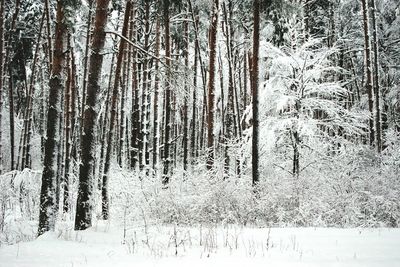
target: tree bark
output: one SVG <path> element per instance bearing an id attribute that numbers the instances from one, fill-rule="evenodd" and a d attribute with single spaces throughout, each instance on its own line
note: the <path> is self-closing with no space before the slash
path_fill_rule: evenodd
<path id="1" fill-rule="evenodd" d="M 253 47 L 252 70 L 252 76 L 251 80 L 252 86 L 252 107 L 253 123 L 252 130 L 253 134 L 252 139 L 252 181 L 253 187 L 257 185 L 259 181 L 259 101 L 258 97 L 259 93 L 258 91 L 259 81 L 259 46 L 260 38 L 259 40 L 260 28 L 260 0 L 254 0 L 253 5 L 254 26 L 253 35 Z"/>
<path id="2" fill-rule="evenodd" d="M 375 140 L 375 136 L 373 116 L 374 105 L 373 102 L 373 97 L 372 70 L 370 41 L 369 28 L 368 5 L 368 0 L 361 0 L 362 6 L 363 23 L 364 35 L 364 54 L 365 60 L 364 64 L 366 73 L 366 88 L 368 96 L 368 107 L 370 115 L 369 122 L 369 137 L 370 145 L 373 146 Z"/>
<path id="3" fill-rule="evenodd" d="M 10 131 L 9 129 L 10 139 L 10 170 L 14 170 L 15 164 L 15 133 L 14 110 L 14 96 L 13 89 L 14 85 L 13 76 L 10 61 L 11 63 L 10 56 L 12 48 L 11 45 L 14 31 L 15 31 L 19 13 L 20 9 L 20 0 L 16 0 L 15 5 L 15 9 L 12 18 L 10 30 L 10 34 L 8 39 L 8 43 L 5 55 L 5 63 L 9 65 L 7 66 L 9 74 L 9 86 L 8 90 L 9 96 L 9 125 Z"/>
<path id="4" fill-rule="evenodd" d="M 375 110 L 374 114 L 375 126 L 375 143 L 378 154 L 382 151 L 382 133 L 381 120 L 380 97 L 379 74 L 379 49 L 378 45 L 377 32 L 376 13 L 377 13 L 375 0 L 371 0 L 371 10 L 372 34 L 373 46 L 372 44 L 374 55 L 374 74 L 373 81 L 374 89 L 373 87 L 374 95 L 374 106 Z"/>
<path id="5" fill-rule="evenodd" d="M 102 218 L 106 221 L 109 217 L 109 208 L 108 185 L 111 156 L 113 136 L 114 127 L 116 119 L 117 105 L 117 101 L 119 89 L 120 78 L 125 45 L 126 43 L 124 39 L 121 39 L 119 46 L 113 87 L 111 98 L 111 112 L 107 142 L 107 147 L 105 159 L 105 163 L 103 175 L 102 188 Z M 123 27 L 122 30 L 122 35 L 126 37 L 129 24 L 129 20 L 132 3 L 130 0 L 126 4 Z"/>
<path id="6" fill-rule="evenodd" d="M 46 16 L 46 21 L 47 35 L 48 61 L 49 59 L 48 64 L 49 73 L 51 73 L 52 67 L 53 57 L 52 42 L 51 38 L 52 36 L 51 30 L 50 11 L 49 4 L 49 0 L 44 0 L 44 12 Z"/>
<path id="7" fill-rule="evenodd" d="M 2 120 L 3 98 L 3 80 L 4 58 L 4 0 L 1 0 L 0 5 L 0 175 L 2 174 L 3 170 L 3 145 L 2 136 L 3 132 L 2 124 Z"/>
<path id="8" fill-rule="evenodd" d="M 208 93 L 208 101 L 207 130 L 207 146 L 208 150 L 207 167 L 209 169 L 213 168 L 214 162 L 214 125 L 215 87 L 216 56 L 217 44 L 218 21 L 219 5 L 219 0 L 213 0 L 213 8 L 211 21 L 210 32 L 209 47 L 210 51 L 209 68 Z"/>
<path id="9" fill-rule="evenodd" d="M 149 138 L 148 130 L 149 122 L 147 114 L 150 110 L 150 104 L 149 97 L 150 95 L 149 90 L 149 86 L 150 78 L 149 80 L 150 68 L 150 61 L 147 54 L 143 54 L 143 64 L 142 95 L 141 118 L 141 128 L 139 142 L 139 155 L 140 161 L 139 165 L 141 170 L 148 165 L 149 158 L 148 147 L 149 143 L 148 136 Z M 144 50 L 147 52 L 149 48 L 150 34 L 150 2 L 145 0 L 145 5 L 144 10 L 145 14 L 144 21 Z"/>
<path id="10" fill-rule="evenodd" d="M 32 64 L 32 71 L 29 84 L 28 95 L 28 102 L 25 114 L 24 135 L 24 140 L 23 145 L 24 147 L 22 157 L 22 161 L 21 168 L 30 168 L 30 161 L 31 163 L 30 154 L 31 142 L 30 142 L 32 134 L 33 110 L 34 84 L 35 79 L 36 75 L 36 68 L 39 51 L 41 44 L 40 43 L 42 35 L 42 31 L 45 17 L 45 13 L 43 13 L 40 25 L 34 56 Z"/>
<path id="11" fill-rule="evenodd" d="M 133 55 L 132 78 L 132 99 L 131 122 L 131 128 L 132 132 L 131 137 L 131 145 L 130 149 L 131 159 L 131 169 L 135 168 L 139 161 L 138 154 L 139 147 L 140 125 L 140 115 L 139 104 L 140 100 L 139 95 L 139 79 L 138 79 L 140 68 L 138 57 L 138 53 L 136 47 L 133 50 Z M 131 25 L 134 31 L 133 35 L 136 41 L 138 38 L 137 30 L 136 28 L 134 18 L 130 21 Z M 133 13 L 133 17 L 135 17 L 136 8 Z"/>
<path id="12" fill-rule="evenodd" d="M 72 80 L 73 78 L 71 58 L 72 58 L 71 36 L 72 35 L 68 34 L 68 41 L 67 39 L 68 44 L 67 65 L 67 77 L 66 88 L 64 98 L 64 114 L 65 118 L 64 122 L 65 134 L 64 138 L 65 142 L 64 155 L 64 173 L 62 186 L 63 190 L 63 212 L 66 213 L 69 211 L 69 195 L 70 161 L 71 139 L 71 123 L 72 107 L 72 103 L 71 99 L 73 87 Z"/>
<path id="13" fill-rule="evenodd" d="M 170 178 L 169 168 L 170 158 L 169 159 L 170 153 L 169 151 L 170 147 L 170 137 L 171 127 L 170 122 L 171 118 L 171 93 L 170 82 L 171 60 L 170 33 L 170 17 L 169 13 L 170 1 L 168 0 L 164 0 L 163 11 L 164 26 L 165 34 L 164 39 L 165 37 L 166 68 L 167 76 L 165 82 L 165 98 L 164 103 L 165 111 L 164 138 L 163 169 L 163 173 L 162 182 L 164 186 L 168 185 Z"/>
<path id="14" fill-rule="evenodd" d="M 93 175 L 94 171 L 95 145 L 95 125 L 97 116 L 96 107 L 98 95 L 100 87 L 102 65 L 103 61 L 103 50 L 105 42 L 105 28 L 107 21 L 109 0 L 97 0 L 97 3 L 91 48 L 92 52 L 90 56 L 88 84 L 87 89 L 83 128 L 84 134 L 81 141 L 81 158 L 82 162 L 80 166 L 78 194 L 75 223 L 75 230 L 84 230 L 91 226 L 92 222 L 92 195 L 94 178 Z"/>
<path id="15" fill-rule="evenodd" d="M 43 165 L 42 183 L 41 187 L 40 202 L 40 208 L 38 234 L 39 236 L 47 231 L 53 230 L 55 225 L 55 217 L 57 210 L 55 210 L 56 205 L 55 192 L 56 194 L 55 186 L 57 170 L 57 148 L 59 141 L 60 143 L 58 125 L 60 116 L 59 111 L 61 103 L 61 96 L 64 89 L 64 84 L 62 78 L 62 73 L 64 61 L 64 38 L 66 30 L 66 26 L 64 23 L 64 1 L 58 0 L 57 2 L 56 27 L 52 68 L 52 72 L 49 84 L 50 91 L 49 100 L 49 105 L 47 117 L 47 138 L 45 142 L 45 153 Z"/>
<path id="16" fill-rule="evenodd" d="M 191 133 L 191 157 L 192 165 L 194 165 L 195 158 L 197 155 L 197 141 L 196 137 L 197 115 L 197 73 L 199 57 L 199 49 L 197 45 L 195 45 L 194 59 L 193 74 L 193 94 L 192 112 Z M 198 22 L 198 17 L 197 15 L 194 23 L 197 24 Z M 197 28 L 197 26 L 194 27 Z"/>
<path id="17" fill-rule="evenodd" d="M 81 114 L 81 125 L 83 125 L 84 112 L 85 108 L 86 89 L 87 83 L 87 72 L 88 68 L 89 50 L 90 37 L 91 37 L 90 33 L 92 21 L 92 18 L 93 0 L 89 0 L 89 9 L 87 21 L 86 26 L 86 42 L 84 56 L 83 68 L 82 87 L 82 93 Z M 84 127 L 81 127 L 81 131 L 82 129 Z"/>
<path id="18" fill-rule="evenodd" d="M 184 58 L 185 64 L 184 91 L 184 95 L 183 118 L 184 126 L 183 133 L 183 164 L 184 170 L 186 173 L 188 166 L 188 137 L 189 129 L 188 98 L 189 95 L 188 76 L 187 74 L 189 70 L 189 32 L 188 23 L 186 20 L 184 23 L 184 39 L 185 45 L 184 49 L 185 49 L 184 53 L 185 59 Z"/>
<path id="19" fill-rule="evenodd" d="M 157 174 L 157 168 L 159 153 L 159 126 L 158 117 L 159 111 L 158 113 L 159 105 L 159 85 L 160 81 L 159 76 L 159 63 L 156 59 L 155 66 L 155 81 L 154 88 L 153 121 L 153 158 L 152 163 L 155 174 Z M 157 17 L 156 26 L 155 56 L 158 57 L 160 56 L 160 44 L 161 40 L 160 39 L 161 35 L 160 28 L 160 19 Z"/>

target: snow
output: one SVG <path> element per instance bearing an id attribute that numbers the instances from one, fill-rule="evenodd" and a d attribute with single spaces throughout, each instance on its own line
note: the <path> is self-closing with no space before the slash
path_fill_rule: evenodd
<path id="1" fill-rule="evenodd" d="M 155 225 L 133 227 L 126 229 L 126 237 L 123 243 L 123 227 L 119 227 L 100 222 L 89 230 L 78 232 L 73 231 L 71 226 L 62 225 L 54 232 L 46 234 L 31 242 L 23 242 L 10 246 L 0 247 L 0 267 L 93 266 L 110 266 L 114 267 L 123 266 L 234 266 L 286 266 L 291 267 L 304 266 L 342 266 L 361 267 L 378 266 L 383 267 L 400 266 L 400 229 L 347 229 L 325 228 L 245 228 L 234 225 L 226 226 L 200 226 L 196 227 L 160 226 Z"/>

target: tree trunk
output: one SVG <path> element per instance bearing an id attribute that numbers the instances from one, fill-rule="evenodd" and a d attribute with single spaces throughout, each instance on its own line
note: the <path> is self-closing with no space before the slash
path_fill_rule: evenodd
<path id="1" fill-rule="evenodd" d="M 84 230 L 91 226 L 92 222 L 92 201 L 91 199 L 92 195 L 94 178 L 93 176 L 95 152 L 95 125 L 97 117 L 96 107 L 98 95 L 100 87 L 102 63 L 103 63 L 103 50 L 105 42 L 105 34 L 104 30 L 107 22 L 108 8 L 109 0 L 97 0 L 97 4 L 95 16 L 95 21 L 91 46 L 91 51 L 89 67 L 89 73 L 84 117 L 83 126 L 84 133 L 81 142 L 81 161 L 79 177 L 78 195 L 75 222 L 75 230 Z"/>
<path id="2" fill-rule="evenodd" d="M 196 137 L 197 115 L 196 108 L 197 110 L 197 73 L 199 57 L 199 49 L 197 45 L 195 45 L 195 50 L 193 72 L 193 94 L 192 113 L 191 134 L 191 155 L 192 165 L 194 165 L 195 158 L 197 155 L 196 150 L 197 152 L 197 141 Z M 198 17 L 197 15 L 194 23 L 197 24 L 198 22 Z M 196 25 L 195 28 L 197 28 Z"/>
<path id="3" fill-rule="evenodd" d="M 159 85 L 160 81 L 159 76 L 159 63 L 157 59 L 155 62 L 155 81 L 154 88 L 153 121 L 153 158 L 152 163 L 155 174 L 157 174 L 157 168 L 159 153 L 159 124 L 158 120 L 159 98 Z M 160 55 L 160 44 L 161 40 L 160 39 L 161 35 L 160 28 L 160 20 L 161 19 L 157 18 L 156 25 L 155 56 L 158 58 Z"/>
<path id="4" fill-rule="evenodd" d="M 131 122 L 131 128 L 132 132 L 131 137 L 131 145 L 130 150 L 131 156 L 131 168 L 134 169 L 139 161 L 138 153 L 139 147 L 140 125 L 140 118 L 139 101 L 140 103 L 139 94 L 140 91 L 139 86 L 139 81 L 138 77 L 140 70 L 140 65 L 138 62 L 138 53 L 136 47 L 133 50 L 133 55 L 132 78 L 132 99 Z M 131 20 L 131 26 L 134 30 L 133 37 L 134 35 L 135 40 L 138 40 L 137 28 L 136 30 L 135 26 L 135 22 L 133 18 Z M 136 13 L 136 8 L 133 13 L 134 18 Z"/>
<path id="5" fill-rule="evenodd" d="M 374 89 L 373 87 L 374 94 L 374 98 L 375 110 L 374 114 L 375 124 L 375 143 L 378 154 L 382 151 L 382 135 L 381 120 L 380 97 L 379 74 L 379 50 L 377 37 L 377 33 L 376 14 L 377 13 L 375 0 L 371 0 L 371 10 L 372 8 L 371 14 L 372 24 L 373 46 L 372 44 L 374 55 L 374 78 L 373 76 L 374 84 Z"/>
<path id="6" fill-rule="evenodd" d="M 72 44 L 70 50 L 71 48 L 70 54 L 71 52 L 71 131 L 71 137 L 73 138 L 71 150 L 71 155 L 69 156 L 76 158 L 76 154 L 74 154 L 74 151 L 76 151 L 76 145 L 78 134 L 76 130 L 77 129 L 76 124 L 77 120 L 76 119 L 77 104 L 76 103 L 76 96 L 78 87 L 77 86 L 77 75 L 75 57 L 74 49 L 74 45 Z"/>
<path id="7" fill-rule="evenodd" d="M 46 117 L 45 119 L 47 102 L 47 98 L 48 100 L 44 84 L 44 80 L 45 74 L 44 75 L 44 70 L 42 67 L 41 71 L 41 75 L 40 78 L 41 78 L 40 82 L 41 88 L 41 94 L 40 113 L 40 125 L 39 130 L 41 137 L 41 161 L 43 161 L 45 152 L 45 139 L 46 121 Z"/>
<path id="8" fill-rule="evenodd" d="M 230 159 L 229 147 L 229 143 L 232 139 L 237 137 L 237 126 L 235 116 L 234 92 L 235 90 L 234 85 L 233 62 L 233 48 L 234 50 L 233 41 L 233 27 L 232 23 L 233 17 L 232 11 L 233 13 L 232 1 L 230 0 L 229 1 L 228 11 L 225 2 L 223 5 L 223 9 L 225 24 L 225 31 L 226 43 L 228 59 L 228 97 L 226 117 L 226 129 L 225 136 L 226 164 L 226 170 L 229 171 Z M 229 18 L 228 16 L 228 12 L 229 11 Z"/>
<path id="9" fill-rule="evenodd" d="M 209 169 L 213 168 L 214 162 L 214 120 L 215 82 L 216 59 L 217 41 L 218 22 L 219 4 L 219 0 L 213 0 L 213 8 L 211 21 L 210 32 L 209 47 L 210 51 L 209 68 L 208 93 L 208 100 L 207 131 L 207 146 L 208 150 L 207 167 Z"/>
<path id="10" fill-rule="evenodd" d="M 3 145 L 2 136 L 3 132 L 2 123 L 2 119 L 3 97 L 3 80 L 4 58 L 4 0 L 1 0 L 0 5 L 0 175 L 2 174 L 3 170 Z"/>
<path id="11" fill-rule="evenodd" d="M 49 59 L 48 63 L 49 73 L 51 73 L 52 67 L 53 58 L 52 41 L 51 39 L 52 35 L 51 30 L 50 11 L 49 4 L 49 0 L 44 0 L 44 12 L 46 16 L 46 21 L 47 35 L 48 61 Z"/>
<path id="12" fill-rule="evenodd" d="M 164 35 L 165 41 L 166 69 L 167 75 L 165 82 L 165 99 L 164 103 L 165 111 L 165 117 L 164 144 L 163 163 L 164 165 L 162 182 L 164 186 L 168 185 L 170 177 L 169 175 L 170 151 L 169 153 L 170 145 L 170 137 L 171 127 L 170 123 L 171 103 L 171 91 L 170 84 L 171 58 L 170 35 L 170 17 L 169 13 L 170 1 L 168 0 L 164 0 L 163 13 L 164 23 L 165 37 Z"/>
<path id="13" fill-rule="evenodd" d="M 9 91 L 8 89 L 9 97 L 9 118 L 10 150 L 10 170 L 14 170 L 15 164 L 15 133 L 14 110 L 14 96 L 13 89 L 14 85 L 13 76 L 12 70 L 10 62 L 11 62 L 10 58 L 13 33 L 15 31 L 19 12 L 20 10 L 20 0 L 16 0 L 14 13 L 13 14 L 11 23 L 10 34 L 8 40 L 8 44 L 5 55 L 5 63 L 8 64 L 9 80 Z"/>
<path id="14" fill-rule="evenodd" d="M 61 103 L 61 96 L 64 89 L 64 84 L 62 79 L 62 75 L 64 60 L 64 37 L 66 30 L 66 26 L 64 23 L 64 1 L 58 0 L 57 3 L 56 26 L 53 61 L 52 66 L 52 74 L 49 83 L 50 94 L 49 97 L 49 105 L 47 119 L 47 138 L 45 142 L 45 153 L 43 165 L 42 183 L 41 187 L 40 202 L 40 209 L 38 233 L 40 235 L 50 230 L 54 229 L 55 223 L 56 206 L 55 199 L 55 186 L 57 170 L 57 148 L 59 141 L 59 136 L 58 125 L 60 116 L 59 111 Z"/>
<path id="15" fill-rule="evenodd" d="M 34 85 L 36 70 L 37 60 L 39 55 L 39 49 L 41 45 L 40 43 L 42 35 L 42 31 L 45 17 L 45 14 L 43 13 L 40 25 L 39 32 L 38 36 L 31 70 L 32 71 L 29 84 L 28 95 L 28 102 L 25 114 L 25 120 L 26 122 L 24 126 L 24 135 L 22 161 L 21 167 L 22 169 L 26 168 L 30 168 L 30 152 L 31 144 L 30 140 L 32 135 L 33 109 Z"/>
<path id="16" fill-rule="evenodd" d="M 64 111 L 64 101 L 65 92 L 63 92 L 64 94 L 61 94 L 61 97 L 59 109 L 59 120 L 58 124 L 59 138 L 57 148 L 57 159 L 56 188 L 56 199 L 55 208 L 58 213 L 60 200 L 61 192 L 61 186 L 63 174 L 64 166 L 63 156 L 64 148 L 64 144 L 65 143 L 60 140 L 64 140 L 64 129 L 63 125 L 64 115 L 63 109 Z M 67 87 L 66 82 L 64 85 L 64 91 L 68 90 Z M 57 212 L 56 215 L 58 214 Z"/>
<path id="17" fill-rule="evenodd" d="M 129 59 L 128 50 L 126 46 L 125 46 L 123 54 L 123 60 L 122 75 L 121 79 L 122 83 L 121 85 L 120 104 L 120 114 L 119 143 L 118 156 L 117 156 L 119 167 L 123 168 L 125 160 L 124 146 L 125 140 L 125 130 L 126 126 L 125 124 L 126 120 L 125 115 L 126 91 L 128 84 L 128 57 Z M 128 35 L 131 33 L 128 33 L 129 29 L 129 21 L 128 19 L 127 26 L 127 31 L 126 35 Z M 129 14 L 129 18 L 130 16 L 132 14 Z M 128 11 L 131 12 L 131 10 Z"/>
<path id="18" fill-rule="evenodd" d="M 183 165 L 185 173 L 187 171 L 188 163 L 188 134 L 189 130 L 188 117 L 188 102 L 189 90 L 188 81 L 189 61 L 189 40 L 188 23 L 186 20 L 184 23 L 184 35 L 185 49 L 184 53 L 185 57 L 185 68 L 184 95 L 183 118 L 184 126 L 183 133 Z"/>
<path id="19" fill-rule="evenodd" d="M 254 17 L 253 46 L 252 73 L 251 84 L 252 82 L 252 105 L 253 123 L 252 130 L 253 134 L 252 139 L 252 183 L 255 187 L 259 181 L 259 110 L 259 101 L 258 97 L 259 93 L 258 91 L 259 81 L 259 49 L 260 19 L 260 0 L 254 0 L 253 5 Z"/>
<path id="20" fill-rule="evenodd" d="M 85 105 L 86 92 L 87 80 L 88 61 L 89 57 L 89 49 L 90 37 L 91 37 L 90 33 L 92 21 L 93 0 L 89 0 L 89 9 L 86 26 L 86 39 L 84 57 L 83 67 L 82 88 L 82 93 L 81 114 L 81 131 L 83 130 L 83 126 L 82 128 L 84 115 Z"/>
<path id="21" fill-rule="evenodd" d="M 365 63 L 366 79 L 366 88 L 368 96 L 368 100 L 369 116 L 369 139 L 371 147 L 374 143 L 374 139 L 375 135 L 374 129 L 373 112 L 374 108 L 373 101 L 373 96 L 372 73 L 371 53 L 370 44 L 369 28 L 368 5 L 368 0 L 361 0 L 362 4 L 363 25 L 364 31 L 364 54 L 365 60 L 364 65 Z"/>
<path id="22" fill-rule="evenodd" d="M 107 128 L 109 121 L 109 114 L 110 104 L 112 89 L 112 81 L 114 69 L 115 60 L 116 56 L 113 52 L 110 68 L 108 80 L 108 83 L 105 102 L 104 101 L 105 109 L 104 114 L 102 122 L 101 138 L 101 142 L 100 157 L 99 166 L 98 187 L 100 191 L 101 189 L 104 170 L 104 166 L 105 152 L 107 148 L 107 142 L 106 144 L 107 136 Z M 117 48 L 117 41 L 116 39 L 114 41 L 113 48 L 114 52 Z M 118 26 L 117 24 L 116 31 L 118 30 Z"/>
<path id="23" fill-rule="evenodd" d="M 150 111 L 150 91 L 149 93 L 150 85 L 150 61 L 147 54 L 143 54 L 143 64 L 142 95 L 141 118 L 141 128 L 139 142 L 139 153 L 140 163 L 139 165 L 141 170 L 148 165 L 149 161 L 149 154 L 148 150 L 149 142 L 149 117 L 148 115 Z M 150 33 L 150 1 L 145 1 L 144 13 L 144 50 L 147 51 L 149 50 Z"/>
<path id="24" fill-rule="evenodd" d="M 114 127 L 116 119 L 117 106 L 117 102 L 119 87 L 123 56 L 125 51 L 124 50 L 126 42 L 122 38 L 119 45 L 119 46 L 113 87 L 111 98 L 111 112 L 107 142 L 107 146 L 103 176 L 102 187 L 102 218 L 106 221 L 109 217 L 109 209 L 108 186 L 108 178 L 110 167 L 111 156 L 113 136 Z M 126 4 L 123 27 L 122 30 L 122 36 L 126 37 L 128 28 L 129 22 L 130 13 L 132 5 L 132 1 L 128 1 Z"/>
<path id="25" fill-rule="evenodd" d="M 65 118 L 64 122 L 65 134 L 64 138 L 65 142 L 64 155 L 64 174 L 62 186 L 63 190 L 63 212 L 66 213 L 69 211 L 69 186 L 70 164 L 70 159 L 71 137 L 71 122 L 72 106 L 71 95 L 73 89 L 72 86 L 72 68 L 71 59 L 72 55 L 71 40 L 71 36 L 72 35 L 68 34 L 68 49 L 69 53 L 67 55 L 67 77 L 66 88 L 64 98 L 64 114 Z"/>
<path id="26" fill-rule="evenodd" d="M 202 101 L 203 101 L 202 105 L 201 120 L 199 123 L 200 127 L 200 132 L 198 136 L 198 146 L 195 152 L 196 158 L 199 154 L 199 149 L 203 149 L 204 145 L 205 128 L 205 124 L 207 109 L 207 95 L 206 68 L 204 64 L 202 59 L 200 43 L 199 38 L 199 32 L 198 28 L 199 22 L 199 18 L 198 11 L 193 10 L 193 6 L 192 5 L 191 0 L 188 0 L 189 7 L 189 11 L 192 16 L 194 32 L 195 36 L 195 47 L 198 52 L 197 57 L 198 55 L 198 61 L 200 65 L 201 74 L 203 86 L 203 97 Z"/>

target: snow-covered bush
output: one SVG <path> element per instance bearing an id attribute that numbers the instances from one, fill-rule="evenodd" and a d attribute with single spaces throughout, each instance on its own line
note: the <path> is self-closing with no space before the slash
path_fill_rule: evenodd
<path id="1" fill-rule="evenodd" d="M 126 171 L 115 171 L 112 180 L 111 205 L 113 220 L 124 223 L 126 228 L 137 223 L 145 225 L 162 224 L 196 225 L 231 224 L 265 226 L 366 227 L 397 227 L 400 223 L 400 206 L 397 200 L 400 198 L 399 161 L 390 150 L 399 149 L 399 142 L 386 149 L 387 153 L 379 157 L 366 146 L 343 146 L 340 151 L 331 154 L 329 158 L 318 160 L 319 154 L 311 150 L 303 155 L 314 163 L 304 170 L 297 180 L 283 169 L 275 167 L 270 163 L 281 159 L 270 156 L 270 162 L 266 161 L 261 171 L 261 178 L 257 195 L 253 193 L 250 173 L 247 169 L 239 176 L 223 179 L 222 172 L 206 172 L 201 165 L 193 172 L 197 175 L 184 175 L 178 168 L 172 177 L 168 188 L 163 188 L 160 179 L 151 176 L 140 179 L 138 173 Z"/>
<path id="2" fill-rule="evenodd" d="M 40 190 L 40 172 L 37 172 L 27 169 L 20 172 L 16 171 L 6 173 L 0 176 L 0 244 L 5 243 L 9 244 L 25 240 L 33 239 L 36 235 L 37 225 L 36 221 L 38 217 Z"/>

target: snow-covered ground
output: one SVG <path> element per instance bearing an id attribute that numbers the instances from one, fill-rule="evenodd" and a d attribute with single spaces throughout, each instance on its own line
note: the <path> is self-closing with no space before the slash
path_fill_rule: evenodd
<path id="1" fill-rule="evenodd" d="M 112 267 L 123 266 L 187 266 L 191 267 L 200 266 L 252 266 L 286 266 L 290 267 L 303 266 L 363 266 L 396 267 L 400 266 L 400 229 L 344 229 L 322 228 L 244 228 L 237 226 L 219 227 L 207 226 L 200 226 L 191 228 L 175 226 L 142 226 L 127 228 L 124 235 L 123 227 L 115 227 L 100 222 L 88 231 L 73 232 L 70 226 L 65 225 L 60 227 L 55 232 L 49 233 L 31 242 L 23 242 L 10 246 L 4 246 L 0 248 L 0 267 L 24 267 L 87 266 L 108 266 Z"/>

